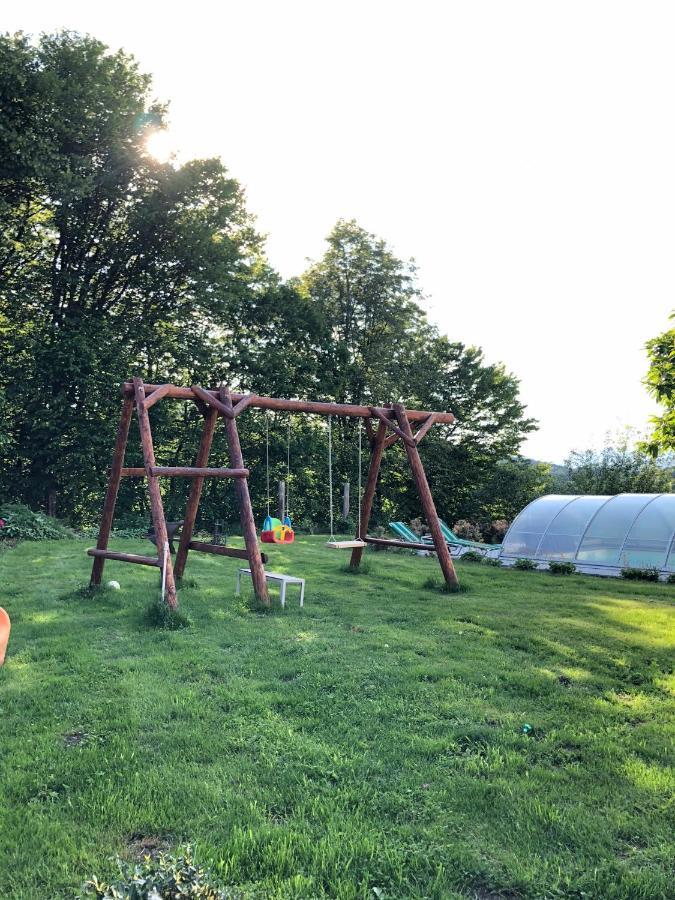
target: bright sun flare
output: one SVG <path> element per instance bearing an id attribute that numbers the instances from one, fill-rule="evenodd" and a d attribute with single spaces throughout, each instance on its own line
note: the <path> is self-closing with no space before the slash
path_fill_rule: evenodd
<path id="1" fill-rule="evenodd" d="M 164 163 L 169 161 L 175 151 L 171 135 L 165 130 L 154 131 L 146 138 L 145 145 L 146 151 L 159 162 Z"/>

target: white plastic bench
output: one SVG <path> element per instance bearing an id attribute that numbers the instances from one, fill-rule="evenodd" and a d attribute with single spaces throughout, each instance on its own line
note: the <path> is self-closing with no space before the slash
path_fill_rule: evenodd
<path id="1" fill-rule="evenodd" d="M 279 583 L 280 587 L 280 596 L 281 606 L 285 607 L 286 588 L 288 584 L 300 584 L 300 606 L 304 607 L 304 599 L 305 581 L 304 579 L 280 573 L 265 571 L 266 580 Z M 252 574 L 250 568 L 239 568 L 237 576 L 237 581 L 236 594 L 240 596 L 241 590 L 241 579 L 242 575 L 246 575 L 250 577 Z"/>

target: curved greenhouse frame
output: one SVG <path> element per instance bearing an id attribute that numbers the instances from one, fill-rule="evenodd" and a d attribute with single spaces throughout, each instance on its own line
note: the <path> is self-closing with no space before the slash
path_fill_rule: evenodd
<path id="1" fill-rule="evenodd" d="M 535 500 L 522 510 L 512 523 L 503 541 L 500 558 L 504 563 L 525 557 L 541 563 L 553 561 L 571 561 L 580 571 L 617 575 L 623 567 L 655 568 L 664 574 L 675 572 L 675 494 L 620 494 L 615 496 L 573 495 L 546 495 Z"/>

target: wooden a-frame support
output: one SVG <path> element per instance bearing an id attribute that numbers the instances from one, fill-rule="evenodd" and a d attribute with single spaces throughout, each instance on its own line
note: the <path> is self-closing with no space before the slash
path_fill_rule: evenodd
<path id="1" fill-rule="evenodd" d="M 146 385 L 139 377 L 132 382 L 123 385 L 123 406 L 115 444 L 97 546 L 87 552 L 94 557 L 91 585 L 101 584 L 105 559 L 111 559 L 155 567 L 160 570 L 167 604 L 172 608 L 178 607 L 175 579 L 183 576 L 189 551 L 205 552 L 249 560 L 256 597 L 269 605 L 269 598 L 264 568 L 266 557 L 260 552 L 248 486 L 249 470 L 245 468 L 236 423 L 236 417 L 248 407 L 308 413 L 331 414 L 362 418 L 365 423 L 371 448 L 371 460 L 360 512 L 357 538 L 363 541 L 394 546 L 407 546 L 405 542 L 368 538 L 367 532 L 384 450 L 400 439 L 404 445 L 445 581 L 452 588 L 459 582 L 443 535 L 418 449 L 419 442 L 436 422 L 454 422 L 453 414 L 406 410 L 401 403 L 390 407 L 369 407 L 347 404 L 279 399 L 232 393 L 222 385 L 218 391 L 207 391 L 198 386 L 183 388 L 168 384 Z M 163 397 L 193 400 L 204 415 L 204 426 L 194 467 L 157 467 L 155 458 L 148 410 Z M 110 551 L 108 547 L 120 481 L 124 477 L 147 477 L 153 525 L 156 537 L 157 558 Z M 192 540 L 204 477 L 233 477 L 246 550 L 240 550 Z M 175 566 L 167 551 L 167 529 L 159 482 L 159 477 L 191 477 L 192 481 Z M 208 468 L 207 464 L 218 417 L 225 420 L 230 468 Z M 124 468 L 124 457 L 134 406 L 137 410 L 144 467 Z M 356 568 L 361 564 L 363 546 L 353 548 L 350 565 Z M 371 419 L 380 420 L 377 432 L 372 427 Z M 411 422 L 419 423 L 417 432 L 413 434 Z"/>
<path id="2" fill-rule="evenodd" d="M 390 446 L 400 438 L 403 442 L 416 485 L 425 518 L 430 528 L 434 546 L 446 584 L 453 589 L 458 585 L 458 580 L 447 544 L 442 533 L 438 516 L 417 445 L 437 420 L 437 414 L 430 413 L 424 420 L 414 435 L 406 411 L 402 404 L 394 404 L 393 410 L 398 426 L 386 414 L 387 410 L 372 408 L 373 415 L 380 420 L 377 432 L 373 434 L 372 427 L 368 430 L 371 448 L 371 457 L 367 479 L 361 506 L 357 535 L 366 543 L 375 543 L 387 546 L 412 546 L 403 542 L 369 538 L 367 534 L 384 449 Z M 355 547 L 352 552 L 350 563 L 351 568 L 359 568 L 364 547 Z M 391 436 L 387 438 L 387 429 L 394 431 Z M 428 549 L 426 545 L 420 544 L 424 549 Z"/>

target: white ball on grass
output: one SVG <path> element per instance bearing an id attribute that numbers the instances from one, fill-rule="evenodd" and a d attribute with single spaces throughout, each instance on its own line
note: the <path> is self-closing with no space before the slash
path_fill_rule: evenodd
<path id="1" fill-rule="evenodd" d="M 120 590 L 120 584 L 118 581 L 112 580 L 108 582 L 107 582 L 106 586 L 108 589 L 119 590 Z"/>

